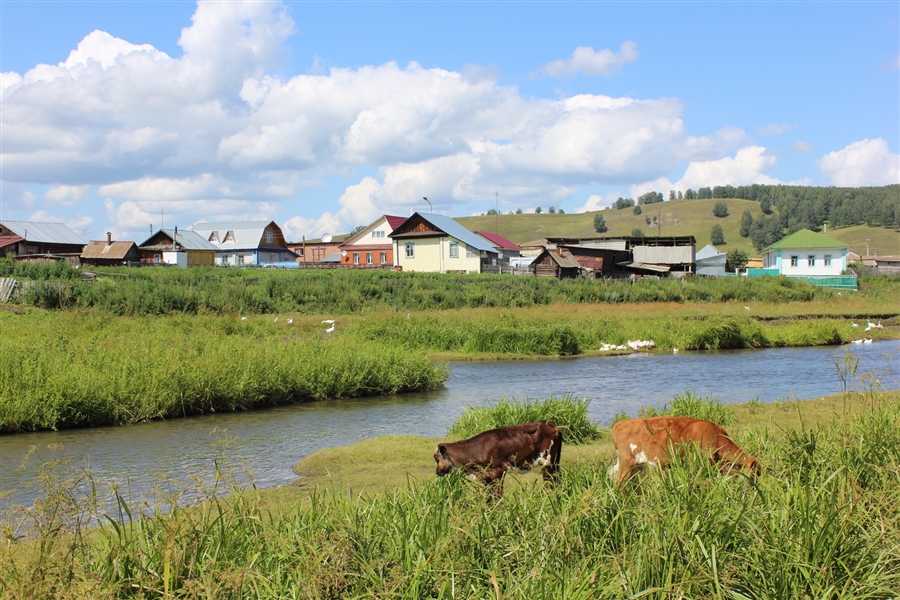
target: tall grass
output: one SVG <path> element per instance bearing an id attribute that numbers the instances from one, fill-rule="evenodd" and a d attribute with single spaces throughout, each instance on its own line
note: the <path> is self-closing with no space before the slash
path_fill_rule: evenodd
<path id="1" fill-rule="evenodd" d="M 403 312 L 487 307 L 516 308 L 558 304 L 660 302 L 789 302 L 837 298 L 835 291 L 780 277 L 671 280 L 649 281 L 634 285 L 627 281 L 558 280 L 535 277 L 417 273 L 401 273 L 347 269 L 286 271 L 215 268 L 177 269 L 107 269 L 112 272 L 127 273 L 129 277 L 103 278 L 95 282 L 80 281 L 76 270 L 60 262 L 60 266 L 16 266 L 13 273 L 18 278 L 56 281 L 64 284 L 63 296 L 68 299 L 66 306 L 95 309 L 114 315 L 155 315 L 171 313 L 266 314 L 281 312 L 352 314 L 385 309 Z M 27 305 L 42 306 L 41 295 L 21 294 L 16 301 Z"/>
<path id="2" fill-rule="evenodd" d="M 207 317 L 73 319 L 63 313 L 46 313 L 39 319 L 31 315 L 5 315 L 3 322 L 4 343 L 0 347 L 0 428 L 2 432 L 129 423 L 209 412 L 233 411 L 302 401 L 341 397 L 356 397 L 436 389 L 448 376 L 446 368 L 394 345 L 360 341 L 340 336 L 324 339 L 308 332 L 291 334 L 271 323 L 233 321 Z"/>
<path id="3" fill-rule="evenodd" d="M 503 398 L 487 406 L 468 406 L 449 429 L 448 434 L 462 438 L 467 438 L 487 430 L 513 425 L 545 420 L 553 422 L 563 430 L 565 443 L 579 444 L 601 438 L 601 429 L 590 422 L 587 412 L 591 399 L 569 395 L 564 396 L 551 396 L 545 399 L 521 400 Z"/>
<path id="4" fill-rule="evenodd" d="M 750 430 L 738 441 L 767 465 L 764 475 L 755 482 L 742 476 L 722 477 L 709 462 L 690 454 L 667 470 L 652 470 L 639 484 L 617 488 L 606 474 L 606 465 L 583 462 L 563 466 L 561 483 L 550 490 L 542 485 L 512 486 L 499 502 L 486 503 L 484 490 L 460 477 L 428 478 L 373 497 L 355 495 L 348 489 L 315 491 L 303 502 L 273 508 L 261 493 L 252 489 L 223 498 L 213 492 L 200 507 L 177 508 L 168 514 L 137 520 L 123 497 L 117 497 L 119 509 L 95 514 L 109 524 L 86 534 L 48 509 L 35 516 L 33 537 L 8 542 L 0 551 L 0 596 L 12 598 L 50 597 L 329 598 L 636 598 L 807 599 L 896 598 L 900 590 L 900 408 L 896 402 L 874 402 L 858 412 L 814 429 Z M 814 431 L 817 441 L 808 461 L 797 461 L 796 437 Z"/>
<path id="5" fill-rule="evenodd" d="M 668 415 L 704 419 L 726 427 L 734 421 L 729 407 L 718 402 L 714 394 L 700 397 L 690 390 L 686 390 L 676 395 L 671 402 L 667 402 L 660 410 L 652 407 L 644 407 L 639 410 L 639 417 L 646 418 Z M 620 419 L 625 417 L 620 415 Z"/>

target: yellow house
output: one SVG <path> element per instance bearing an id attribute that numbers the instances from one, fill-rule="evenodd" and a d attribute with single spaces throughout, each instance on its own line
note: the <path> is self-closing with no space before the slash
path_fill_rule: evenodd
<path id="1" fill-rule="evenodd" d="M 395 264 L 405 271 L 428 272 L 481 273 L 499 271 L 499 254 L 490 242 L 470 231 L 451 218 L 441 215 L 415 213 L 394 230 L 389 236 L 393 241 Z"/>

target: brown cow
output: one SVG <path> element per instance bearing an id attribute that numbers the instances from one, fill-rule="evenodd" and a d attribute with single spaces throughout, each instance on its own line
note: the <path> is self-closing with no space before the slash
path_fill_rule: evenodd
<path id="1" fill-rule="evenodd" d="M 470 479 L 483 481 L 486 485 L 495 483 L 494 491 L 498 494 L 502 492 L 502 478 L 506 472 L 514 469 L 529 470 L 533 467 L 542 467 L 544 481 L 556 481 L 558 477 L 562 440 L 562 434 L 553 423 L 544 421 L 510 426 L 486 431 L 463 441 L 439 444 L 434 454 L 437 476 L 444 476 L 455 468 L 461 468 Z"/>
<path id="2" fill-rule="evenodd" d="M 687 445 L 695 445 L 715 462 L 720 463 L 723 471 L 732 472 L 742 471 L 750 475 L 759 475 L 761 471 L 757 458 L 744 453 L 728 435 L 724 428 L 710 421 L 695 418 L 662 416 L 658 417 L 633 419 L 617 422 L 612 429 L 612 440 L 617 452 L 617 462 L 609 470 L 610 477 L 616 477 L 620 484 L 645 465 L 663 467 L 670 463 L 669 454 L 676 445 L 682 453 Z"/>

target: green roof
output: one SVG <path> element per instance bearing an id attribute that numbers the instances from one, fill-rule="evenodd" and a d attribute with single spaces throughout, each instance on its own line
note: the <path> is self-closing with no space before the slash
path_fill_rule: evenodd
<path id="1" fill-rule="evenodd" d="M 794 233 L 765 248 L 763 251 L 771 249 L 839 248 L 849 248 L 851 245 L 829 237 L 823 234 L 817 233 L 807 229 L 802 229 Z"/>

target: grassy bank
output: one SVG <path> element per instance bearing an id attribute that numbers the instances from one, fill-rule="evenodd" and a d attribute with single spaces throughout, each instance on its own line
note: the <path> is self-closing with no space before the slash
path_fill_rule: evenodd
<path id="1" fill-rule="evenodd" d="M 703 304 L 554 305 L 513 310 L 485 308 L 417 313 L 376 312 L 338 317 L 334 332 L 327 332 L 321 317 L 290 313 L 277 318 L 254 316 L 245 319 L 229 315 L 110 316 L 94 310 L 49 311 L 30 309 L 0 311 L 3 342 L 0 346 L 0 432 L 132 423 L 216 411 L 233 411 L 317 399 L 366 396 L 437 389 L 448 376 L 440 361 L 451 360 L 596 355 L 603 343 L 622 345 L 631 340 L 654 340 L 658 350 L 703 350 L 841 344 L 867 335 L 884 340 L 900 337 L 897 317 L 883 320 L 883 328 L 867 333 L 836 313 L 831 300 L 811 303 L 737 305 L 733 303 Z"/>
<path id="2" fill-rule="evenodd" d="M 49 309 L 92 309 L 107 315 L 128 316 L 179 314 L 253 315 L 282 313 L 347 315 L 381 311 L 412 312 L 474 308 L 520 308 L 564 304 L 699 303 L 750 302 L 773 303 L 836 301 L 864 313 L 887 309 L 896 314 L 896 304 L 868 292 L 869 287 L 886 288 L 900 294 L 900 282 L 881 277 L 864 284 L 862 293 L 839 295 L 837 291 L 782 277 L 709 279 L 694 277 L 683 280 L 644 281 L 633 285 L 627 281 L 557 280 L 551 278 L 423 273 L 396 273 L 388 271 L 347 269 L 286 271 L 267 269 L 250 270 L 219 268 L 173 269 L 101 269 L 98 281 L 81 281 L 78 271 L 57 265 L 21 265 L 7 268 L 18 278 L 38 282 L 14 298 L 19 304 Z M 103 277 L 103 273 L 119 273 L 117 277 Z M 0 277 L 4 263 L 0 259 Z"/>
<path id="3" fill-rule="evenodd" d="M 663 472 L 652 472 L 637 486 L 616 489 L 605 474 L 612 448 L 606 440 L 563 446 L 562 482 L 552 490 L 526 476 L 510 482 L 501 501 L 489 504 L 481 487 L 460 477 L 435 478 L 431 456 L 435 439 L 385 438 L 316 454 L 305 463 L 319 470 L 318 484 L 267 491 L 248 490 L 225 499 L 212 494 L 201 507 L 175 509 L 169 516 L 136 520 L 123 499 L 116 510 L 98 516 L 110 525 L 85 532 L 63 516 L 90 515 L 93 508 L 68 506 L 65 494 L 27 515 L 12 534 L 24 533 L 27 519 L 37 537 L 8 542 L 0 552 L 0 595 L 11 598 L 51 597 L 340 598 L 766 598 L 893 598 L 900 590 L 900 394 L 868 392 L 815 401 L 732 407 L 730 430 L 744 449 L 760 457 L 765 471 L 758 481 L 721 476 L 702 461 L 687 461 Z"/>
<path id="4" fill-rule="evenodd" d="M 445 368 L 393 345 L 322 334 L 322 326 L 315 332 L 281 323 L 205 317 L 117 318 L 70 312 L 35 312 L 0 315 L 4 343 L 0 347 L 0 432 L 131 423 L 210 412 L 235 411 L 316 399 L 369 396 L 436 389 L 448 376 Z"/>

